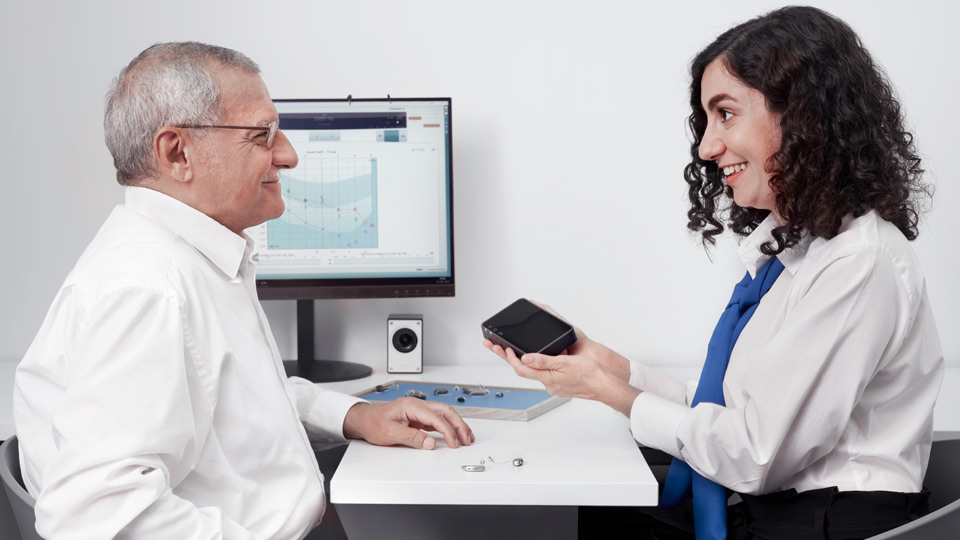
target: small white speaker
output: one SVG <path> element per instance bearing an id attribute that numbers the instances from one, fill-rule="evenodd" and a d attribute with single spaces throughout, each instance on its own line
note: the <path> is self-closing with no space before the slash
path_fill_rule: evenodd
<path id="1" fill-rule="evenodd" d="M 416 314 L 405 315 L 401 314 L 393 314 L 388 316 L 387 327 L 387 373 L 421 373 L 423 369 L 423 324 L 422 315 Z"/>

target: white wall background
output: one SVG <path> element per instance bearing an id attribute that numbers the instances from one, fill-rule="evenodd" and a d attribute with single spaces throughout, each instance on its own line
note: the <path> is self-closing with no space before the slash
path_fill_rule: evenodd
<path id="1" fill-rule="evenodd" d="M 102 135 L 102 99 L 111 78 L 142 49 L 157 41 L 200 40 L 239 49 L 260 64 L 273 97 L 453 96 L 457 294 L 456 298 L 328 301 L 317 302 L 319 354 L 380 366 L 386 359 L 386 315 L 396 312 L 423 312 L 427 365 L 500 362 L 480 346 L 480 322 L 519 295 L 548 302 L 591 335 L 629 356 L 655 365 L 698 366 L 717 315 L 742 272 L 729 239 L 712 252 L 712 262 L 685 229 L 685 185 L 680 174 L 687 160 L 687 64 L 695 53 L 723 30 L 781 4 L 757 0 L 646 2 L 396 1 L 218 1 L 174 0 L 163 2 L 8 2 L 0 20 L 2 200 L 0 274 L 0 360 L 18 361 L 31 342 L 58 287 L 113 206 L 123 200 Z M 813 1 L 851 24 L 895 83 L 937 194 L 915 246 L 924 266 L 948 364 L 960 367 L 960 286 L 957 281 L 960 192 L 953 160 L 957 150 L 956 103 L 960 82 L 960 4 L 935 0 L 901 1 Z M 265 302 L 282 352 L 294 356 L 294 302 Z"/>

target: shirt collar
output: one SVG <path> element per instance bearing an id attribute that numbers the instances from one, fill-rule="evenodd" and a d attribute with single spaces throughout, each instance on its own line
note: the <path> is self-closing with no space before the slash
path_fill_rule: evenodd
<path id="1" fill-rule="evenodd" d="M 739 246 L 738 251 L 740 257 L 751 277 L 756 277 L 757 272 L 770 260 L 771 256 L 763 254 L 760 249 L 761 245 L 768 241 L 773 240 L 772 231 L 778 224 L 775 215 L 771 212 Z M 795 275 L 801 265 L 810 243 L 809 235 L 804 234 L 796 245 L 781 252 L 777 257 L 784 266 L 785 270 Z"/>
<path id="2" fill-rule="evenodd" d="M 209 260 L 228 276 L 235 277 L 240 273 L 242 263 L 252 247 L 252 240 L 245 235 L 239 236 L 205 214 L 174 198 L 153 189 L 137 186 L 126 186 L 124 192 L 126 208 L 167 229 L 193 247 Z"/>

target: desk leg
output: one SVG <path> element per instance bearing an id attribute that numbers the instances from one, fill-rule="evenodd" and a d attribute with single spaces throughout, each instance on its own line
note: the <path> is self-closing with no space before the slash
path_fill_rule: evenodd
<path id="1" fill-rule="evenodd" d="M 578 507 L 546 506 L 500 506 L 420 505 L 336 504 L 336 509 L 349 539 L 434 540 L 489 540 L 534 540 L 539 539 L 562 540 L 576 540 L 578 525 Z"/>

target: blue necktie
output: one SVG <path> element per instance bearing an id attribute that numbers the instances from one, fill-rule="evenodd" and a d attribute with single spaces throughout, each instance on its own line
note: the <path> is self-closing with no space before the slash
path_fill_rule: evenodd
<path id="1" fill-rule="evenodd" d="M 693 401 L 692 406 L 704 402 L 725 405 L 722 389 L 722 384 L 732 350 L 741 332 L 752 316 L 763 295 L 768 291 L 784 269 L 779 260 L 773 258 L 758 271 L 756 278 L 752 279 L 748 272 L 735 287 L 731 298 L 719 321 L 709 342 L 707 355 Z M 683 461 L 675 458 L 669 469 L 661 500 L 661 507 L 670 508 L 680 503 L 692 491 L 693 495 L 695 535 L 698 540 L 717 539 L 727 539 L 726 488 L 696 473 Z"/>

